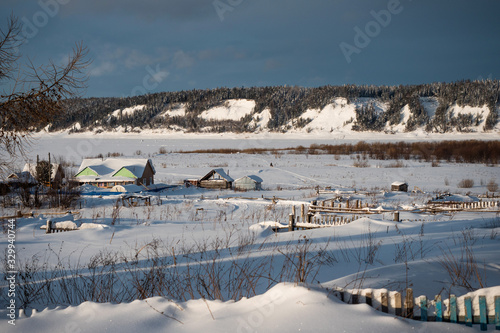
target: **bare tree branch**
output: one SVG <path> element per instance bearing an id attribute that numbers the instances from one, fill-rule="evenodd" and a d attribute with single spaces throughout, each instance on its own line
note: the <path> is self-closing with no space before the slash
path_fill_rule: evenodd
<path id="1" fill-rule="evenodd" d="M 88 76 L 84 71 L 92 61 L 87 59 L 88 49 L 81 43 L 76 43 L 72 54 L 68 56 L 67 64 L 59 65 L 50 60 L 47 65 L 37 66 L 30 60 L 15 78 L 12 73 L 20 68 L 19 62 L 20 56 L 18 50 L 23 41 L 21 37 L 21 26 L 15 16 L 11 15 L 5 32 L 0 29 L 0 82 L 5 81 L 10 85 L 10 92 L 3 92 L 0 96 L 0 146 L 4 149 L 0 149 L 0 172 L 5 170 L 11 159 L 24 154 L 25 145 L 29 143 L 30 131 L 45 127 L 58 115 L 64 111 L 61 106 L 61 100 L 78 97 L 81 90 L 86 87 Z"/>

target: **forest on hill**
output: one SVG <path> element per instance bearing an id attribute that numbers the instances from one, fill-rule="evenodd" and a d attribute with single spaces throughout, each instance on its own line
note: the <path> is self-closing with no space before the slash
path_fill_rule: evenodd
<path id="1" fill-rule="evenodd" d="M 351 130 L 358 131 L 383 131 L 389 126 L 402 124 L 405 131 L 411 131 L 421 128 L 428 132 L 444 133 L 454 131 L 469 132 L 474 125 L 482 131 L 492 130 L 498 123 L 498 106 L 500 98 L 500 80 L 469 81 L 465 80 L 451 83 L 436 83 L 416 85 L 383 86 L 363 85 L 326 86 L 311 88 L 292 86 L 219 88 L 214 89 L 165 92 L 129 97 L 86 98 L 70 99 L 63 102 L 64 112 L 48 126 L 48 131 L 68 130 L 72 132 L 87 131 L 111 131 L 119 127 L 128 130 L 139 131 L 143 129 L 181 129 L 188 132 L 252 132 L 256 129 L 252 119 L 267 109 L 271 113 L 265 130 L 280 132 L 285 132 L 292 128 L 302 128 L 313 119 L 300 118 L 307 110 L 324 108 L 337 98 L 344 98 L 348 104 L 363 99 L 364 103 L 356 104 Z M 204 111 L 223 105 L 227 100 L 254 100 L 253 110 L 238 120 L 230 119 L 207 119 L 200 116 Z M 452 106 L 483 108 L 485 112 L 479 114 L 465 113 L 453 114 Z M 436 101 L 436 106 L 431 114 L 422 103 L 424 98 L 431 98 Z M 183 114 L 169 116 L 165 116 L 165 112 L 181 106 L 185 109 Z M 134 112 L 116 114 L 117 111 L 138 106 L 143 106 Z M 402 112 L 404 108 L 409 108 L 410 116 L 403 122 Z M 384 108 L 376 108 L 378 102 Z"/>

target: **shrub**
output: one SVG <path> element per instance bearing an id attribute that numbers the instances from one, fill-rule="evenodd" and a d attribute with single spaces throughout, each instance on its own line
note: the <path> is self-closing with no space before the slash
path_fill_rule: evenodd
<path id="1" fill-rule="evenodd" d="M 493 192 L 497 192 L 498 190 L 498 183 L 496 183 L 494 179 L 491 179 L 486 186 L 487 186 L 488 191 Z"/>
<path id="2" fill-rule="evenodd" d="M 356 160 L 358 161 L 354 161 L 353 166 L 356 167 L 361 168 L 365 168 L 370 166 L 368 162 L 369 161 L 363 160 Z"/>
<path id="3" fill-rule="evenodd" d="M 460 181 L 457 186 L 460 188 L 472 188 L 474 185 L 474 180 L 470 179 L 464 179 Z"/>

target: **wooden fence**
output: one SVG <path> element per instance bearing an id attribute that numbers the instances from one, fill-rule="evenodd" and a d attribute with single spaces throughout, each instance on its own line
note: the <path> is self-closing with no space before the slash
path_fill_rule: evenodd
<path id="1" fill-rule="evenodd" d="M 451 210 L 460 211 L 462 210 L 469 211 L 490 209 L 492 208 L 499 207 L 499 201 L 486 201 L 464 202 L 446 202 L 430 201 L 427 205 L 426 209 L 435 209 L 451 211 Z"/>
<path id="2" fill-rule="evenodd" d="M 479 292 L 459 297 L 452 295 L 447 299 L 443 300 L 441 295 L 436 295 L 433 299 L 429 299 L 425 296 L 414 297 L 413 290 L 409 287 L 404 294 L 396 291 L 389 291 L 385 289 L 377 289 L 377 290 L 365 289 L 361 290 L 335 289 L 331 293 L 347 304 L 358 304 L 365 303 L 382 312 L 393 314 L 397 316 L 423 321 L 447 322 L 468 325 L 479 324 L 482 331 L 487 331 L 487 324 L 494 324 L 496 330 L 500 330 L 500 296 L 488 295 L 483 295 Z"/>

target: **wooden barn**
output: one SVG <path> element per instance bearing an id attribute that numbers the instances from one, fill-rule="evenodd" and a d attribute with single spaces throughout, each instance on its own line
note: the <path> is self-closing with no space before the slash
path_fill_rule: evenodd
<path id="1" fill-rule="evenodd" d="M 203 188 L 216 189 L 231 189 L 234 181 L 222 168 L 212 170 L 198 181 L 198 186 Z"/>
<path id="2" fill-rule="evenodd" d="M 399 181 L 398 181 L 391 183 L 391 191 L 396 191 L 407 192 L 408 190 L 408 183 Z"/>
<path id="3" fill-rule="evenodd" d="M 246 191 L 257 190 L 261 190 L 262 180 L 260 177 L 253 175 L 248 175 L 250 176 L 246 176 L 236 179 L 234 182 L 234 188 L 235 190 Z"/>

